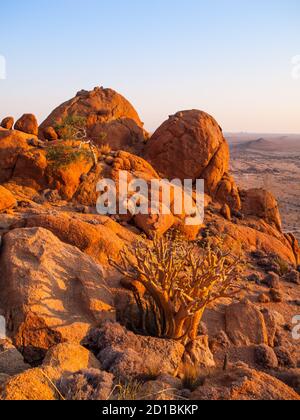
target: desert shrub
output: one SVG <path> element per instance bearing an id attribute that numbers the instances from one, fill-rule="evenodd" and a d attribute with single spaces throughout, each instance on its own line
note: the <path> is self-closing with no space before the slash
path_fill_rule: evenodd
<path id="1" fill-rule="evenodd" d="M 94 369 L 85 369 L 73 374 L 63 376 L 58 383 L 59 390 L 66 400 L 82 401 L 93 400 L 105 400 L 109 398 L 113 385 L 113 381 L 106 372 Z"/>
<path id="2" fill-rule="evenodd" d="M 68 116 L 59 124 L 56 124 L 54 127 L 58 134 L 61 139 L 76 140 L 83 140 L 87 138 L 87 134 L 86 130 L 87 120 L 85 117 L 81 117 L 76 115 Z"/>
<path id="3" fill-rule="evenodd" d="M 121 263 L 110 261 L 112 265 L 127 278 L 142 284 L 147 292 L 143 295 L 135 288 L 134 294 L 140 316 L 140 328 L 143 333 L 161 338 L 175 339 L 185 342 L 195 339 L 198 334 L 198 329 L 204 312 L 207 306 L 218 299 L 232 297 L 237 291 L 236 283 L 240 272 L 240 258 L 234 257 L 218 248 L 207 247 L 202 249 L 194 243 L 188 242 L 181 238 L 162 237 L 154 239 L 152 243 L 145 241 L 138 242 L 135 246 L 124 249 L 121 253 Z"/>
<path id="4" fill-rule="evenodd" d="M 95 160 L 92 152 L 90 149 L 78 147 L 74 147 L 69 145 L 58 144 L 60 145 L 51 146 L 47 151 L 47 159 L 51 165 L 54 169 L 58 169 L 62 167 L 65 167 L 71 164 L 79 161 L 84 160 L 88 162 Z"/>
<path id="5" fill-rule="evenodd" d="M 288 274 L 289 273 L 291 269 L 289 264 L 286 261 L 279 257 L 276 257 L 275 259 L 275 263 L 278 264 L 279 270 L 279 272 L 280 276 L 284 276 Z"/>
<path id="6" fill-rule="evenodd" d="M 229 251 L 234 254 L 239 255 L 243 255 L 247 250 L 242 243 L 238 240 L 235 241 L 233 245 L 232 243 L 229 248 L 227 244 L 228 240 L 228 234 L 220 234 L 217 229 L 210 226 L 203 229 L 201 233 L 201 237 L 197 239 L 197 245 L 201 248 L 205 249 L 209 247 L 215 249 L 213 248 Z"/>

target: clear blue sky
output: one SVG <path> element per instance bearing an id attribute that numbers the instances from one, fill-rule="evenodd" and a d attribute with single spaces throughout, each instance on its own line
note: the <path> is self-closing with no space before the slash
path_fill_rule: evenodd
<path id="1" fill-rule="evenodd" d="M 25 112 L 34 112 L 41 121 L 55 106 L 72 97 L 79 90 L 98 86 L 112 87 L 127 97 L 137 109 L 148 130 L 152 131 L 171 114 L 182 109 L 199 108 L 214 115 L 226 131 L 287 132 L 300 132 L 300 81 L 292 78 L 292 57 L 300 54 L 300 0 L 294 0 L 72 0 L 11 0 L 1 2 L 0 55 L 5 56 L 7 65 L 7 80 L 0 80 L 0 118 L 10 114 L 16 117 Z"/>

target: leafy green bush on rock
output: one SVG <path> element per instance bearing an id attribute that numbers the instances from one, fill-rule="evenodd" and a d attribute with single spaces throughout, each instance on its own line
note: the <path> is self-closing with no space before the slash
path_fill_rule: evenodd
<path id="1" fill-rule="evenodd" d="M 61 144 L 49 147 L 47 151 L 47 159 L 52 167 L 52 168 L 57 169 L 66 167 L 71 164 L 83 160 L 89 162 L 89 161 L 93 162 L 93 154 L 90 149 L 83 148 L 71 146 L 71 145 Z"/>
<path id="2" fill-rule="evenodd" d="M 73 115 L 65 118 L 61 123 L 56 125 L 55 128 L 59 135 L 60 139 L 67 140 L 85 140 L 87 137 L 87 132 L 86 128 L 87 124 L 87 119 L 84 117 Z"/>

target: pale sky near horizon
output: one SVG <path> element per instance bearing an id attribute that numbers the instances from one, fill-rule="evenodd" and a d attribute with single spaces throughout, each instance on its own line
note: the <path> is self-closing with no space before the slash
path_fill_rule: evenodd
<path id="1" fill-rule="evenodd" d="M 292 77 L 292 58 L 300 55 L 300 0 L 171 0 L 26 0 L 0 0 L 1 12 L 0 39 L 0 55 L 6 59 L 6 80 L 0 80 L 0 119 L 8 115 L 18 117 L 27 111 L 36 114 L 40 122 L 58 105 L 74 96 L 80 89 L 91 89 L 96 86 L 111 87 L 128 98 L 140 114 L 147 130 L 153 131 L 170 115 L 179 110 L 197 108 L 210 113 L 216 118 L 225 131 L 300 133 L 300 67 L 293 70 L 297 77 Z"/>

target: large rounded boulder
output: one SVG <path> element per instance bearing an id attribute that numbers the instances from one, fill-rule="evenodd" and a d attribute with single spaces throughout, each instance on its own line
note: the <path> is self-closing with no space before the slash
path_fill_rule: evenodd
<path id="1" fill-rule="evenodd" d="M 113 296 L 106 280 L 106 271 L 90 257 L 81 252 L 78 248 L 62 242 L 48 230 L 41 228 L 28 228 L 26 229 L 16 229 L 6 234 L 3 239 L 3 246 L 0 262 L 2 275 L 0 281 L 1 290 L 0 305 L 6 315 L 7 325 L 7 332 L 15 345 L 29 363 L 40 361 L 44 357 L 47 350 L 56 344 L 67 342 L 79 344 L 91 328 L 108 319 L 114 320 Z"/>
<path id="2" fill-rule="evenodd" d="M 11 192 L 2 186 L 0 184 L 0 213 L 1 213 L 14 207 L 15 205 L 16 207 L 17 202 L 15 198 Z"/>
<path id="3" fill-rule="evenodd" d="M 147 144 L 145 156 L 151 162 L 155 169 L 168 178 L 191 179 L 195 180 L 200 178 L 206 180 L 206 186 L 209 191 L 214 191 L 223 177 L 224 173 L 228 172 L 229 164 L 229 148 L 221 129 L 215 119 L 204 112 L 196 110 L 192 110 L 178 113 L 172 116 L 158 128 Z"/>
<path id="4" fill-rule="evenodd" d="M 205 191 L 212 196 L 219 202 L 223 204 L 228 204 L 231 209 L 239 210 L 241 205 L 238 191 L 233 179 L 229 177 L 229 147 L 227 142 L 223 135 L 221 128 L 215 119 L 203 111 L 195 110 L 178 112 L 161 125 L 148 142 L 145 151 L 145 157 L 161 175 L 169 179 L 173 179 L 177 178 L 181 180 L 190 179 L 194 181 L 202 178 L 205 182 Z"/>
<path id="5" fill-rule="evenodd" d="M 56 108 L 40 126 L 40 137 L 46 139 L 49 127 L 55 128 L 63 123 L 68 117 L 81 117 L 85 119 L 87 135 L 95 143 L 99 145 L 108 144 L 115 150 L 130 149 L 141 150 L 147 136 L 137 112 L 129 102 L 122 96 L 113 90 L 98 87 L 91 91 L 87 91 L 83 90 L 77 93 L 76 97 L 64 103 Z"/>
<path id="6" fill-rule="evenodd" d="M 15 127 L 15 130 L 19 131 L 36 136 L 38 135 L 38 123 L 36 117 L 32 114 L 24 114 L 15 124 L 14 129 Z"/>
<path id="7" fill-rule="evenodd" d="M 16 164 L 20 155 L 26 152 L 32 148 L 29 143 L 33 137 L 32 135 L 13 130 L 8 130 L 4 129 L 0 131 L 0 184 L 4 183 L 10 180 L 13 175 Z"/>
<path id="8" fill-rule="evenodd" d="M 7 117 L 3 119 L 0 124 L 0 127 L 5 129 L 7 130 L 11 130 L 13 128 L 14 122 L 14 118 L 12 117 Z"/>

